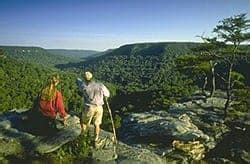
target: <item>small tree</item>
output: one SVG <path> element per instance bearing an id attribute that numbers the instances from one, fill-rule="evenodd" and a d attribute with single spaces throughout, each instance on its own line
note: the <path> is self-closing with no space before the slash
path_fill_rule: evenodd
<path id="1" fill-rule="evenodd" d="M 225 46 L 226 45 L 222 42 L 218 42 L 216 38 L 208 38 L 201 36 L 199 37 L 205 42 L 196 48 L 195 47 L 195 51 L 197 51 L 201 53 L 201 57 L 200 58 L 204 61 L 210 64 L 209 65 L 207 68 L 208 70 L 209 68 L 209 72 L 211 75 L 211 84 L 210 97 L 213 97 L 214 93 L 216 89 L 216 80 L 215 71 L 215 67 L 219 62 L 217 55 L 221 48 Z"/>
<path id="2" fill-rule="evenodd" d="M 226 63 L 227 67 L 227 77 L 225 78 L 226 84 L 226 88 L 227 98 L 224 109 L 224 113 L 225 117 L 227 116 L 227 112 L 231 102 L 232 102 L 232 96 L 233 84 L 232 79 L 234 66 L 236 65 L 242 55 L 244 55 L 240 49 L 240 45 L 245 42 L 249 41 L 250 37 L 250 20 L 246 18 L 246 14 L 241 14 L 239 15 L 235 15 L 235 16 L 224 19 L 218 22 L 220 23 L 215 27 L 213 31 L 216 35 L 215 39 L 213 40 L 214 44 L 224 43 L 227 46 L 221 50 L 220 53 L 215 55 L 218 59 Z"/>

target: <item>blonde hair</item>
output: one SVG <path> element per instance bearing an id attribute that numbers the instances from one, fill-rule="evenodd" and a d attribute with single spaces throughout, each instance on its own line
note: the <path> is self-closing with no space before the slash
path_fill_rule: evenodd
<path id="1" fill-rule="evenodd" d="M 90 81 L 92 79 L 93 75 L 91 72 L 87 71 L 84 73 L 85 80 L 86 79 L 88 81 Z"/>
<path id="2" fill-rule="evenodd" d="M 43 100 L 51 101 L 52 100 L 55 98 L 55 94 L 57 90 L 56 87 L 56 83 L 60 82 L 59 81 L 59 75 L 57 74 L 53 74 L 49 76 L 47 80 L 40 93 L 40 98 Z"/>

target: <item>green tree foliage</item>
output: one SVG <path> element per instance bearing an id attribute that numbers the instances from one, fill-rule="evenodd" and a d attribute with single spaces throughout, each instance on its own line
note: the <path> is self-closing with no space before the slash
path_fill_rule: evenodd
<path id="1" fill-rule="evenodd" d="M 76 75 L 74 74 L 60 71 L 50 68 L 22 61 L 17 60 L 7 57 L 1 57 L 0 64 L 0 111 L 7 111 L 16 108 L 18 109 L 23 108 L 31 108 L 34 102 L 44 83 L 49 75 L 54 72 L 58 72 L 60 76 L 60 82 L 57 88 L 61 91 L 64 99 L 64 104 L 68 112 L 73 112 L 79 116 L 83 109 L 83 99 L 78 95 L 76 83 Z M 105 111 L 104 116 L 104 123 L 103 127 L 110 129 L 111 125 L 109 116 L 106 109 Z M 108 82 L 104 84 L 109 88 L 111 94 L 111 98 L 115 96 L 117 91 L 116 86 Z M 120 123 L 120 117 L 114 114 L 116 125 L 118 127 Z M 4 56 L 2 51 L 0 51 L 1 56 Z"/>
<path id="2" fill-rule="evenodd" d="M 235 95 L 236 101 L 238 103 L 233 104 L 234 109 L 237 111 L 248 113 L 250 112 L 250 87 L 243 87 L 245 88 L 238 89 L 235 91 Z"/>
<path id="3" fill-rule="evenodd" d="M 232 17 L 226 18 L 219 22 L 219 23 L 214 30 L 214 31 L 222 41 L 226 43 L 229 42 L 233 44 L 234 45 L 233 49 L 234 48 L 239 48 L 235 46 L 239 46 L 242 43 L 250 39 L 250 35 L 249 31 L 250 25 L 250 20 L 248 19 L 247 18 L 246 14 L 239 14 L 241 15 L 236 15 Z"/>
<path id="4" fill-rule="evenodd" d="M 218 42 L 216 37 L 212 38 L 206 38 L 202 36 L 201 37 L 204 42 L 204 43 L 197 47 L 196 50 L 200 55 L 202 59 L 206 64 L 207 66 L 209 62 L 209 70 L 208 75 L 210 76 L 210 80 L 209 80 L 211 84 L 210 95 L 208 96 L 212 97 L 214 94 L 216 87 L 216 74 L 215 69 L 216 65 L 220 62 L 216 56 L 218 55 L 221 49 L 225 47 L 225 43 L 223 42 Z"/>
<path id="5" fill-rule="evenodd" d="M 22 61 L 15 60 L 6 56 L 5 58 L 1 58 L 0 63 L 0 107 L 0 111 L 5 111 L 16 108 L 30 108 L 38 94 L 43 84 L 51 73 L 56 71 L 56 70 L 49 68 L 44 67 Z M 79 95 L 77 95 L 76 86 L 75 82 L 76 76 L 72 74 L 62 72 L 58 72 L 60 73 L 61 81 L 58 88 L 63 93 L 65 105 L 69 110 L 81 110 L 82 106 L 82 101 Z"/>
<path id="6" fill-rule="evenodd" d="M 231 72 L 232 84 L 232 88 L 237 89 L 241 89 L 245 87 L 245 79 L 244 75 L 241 74 L 241 73 L 234 71 Z"/>
<path id="7" fill-rule="evenodd" d="M 243 53 L 240 45 L 246 41 L 250 40 L 250 20 L 246 18 L 246 14 L 239 14 L 241 15 L 236 15 L 232 17 L 226 18 L 219 22 L 219 24 L 215 27 L 213 31 L 216 35 L 217 36 L 212 39 L 207 39 L 208 42 L 212 45 L 219 46 L 221 49 L 219 53 L 215 54 L 212 55 L 218 59 L 216 60 L 220 60 L 226 65 L 227 73 L 225 78 L 224 78 L 226 83 L 227 99 L 224 110 L 225 114 L 225 118 L 227 115 L 227 111 L 230 106 L 231 101 L 232 103 L 233 80 L 232 82 L 234 68 L 237 63 L 241 58 L 241 57 L 246 55 L 246 53 Z M 226 45 L 224 47 L 220 46 L 222 45 Z"/>
<path id="8" fill-rule="evenodd" d="M 185 74 L 189 75 L 190 78 L 194 78 L 194 82 L 195 81 L 199 84 L 201 80 L 202 82 L 202 86 L 201 85 L 200 83 L 200 88 L 201 86 L 203 92 L 205 91 L 207 84 L 208 78 L 211 68 L 211 66 L 207 60 L 204 60 L 204 58 L 196 54 L 185 54 L 187 55 L 182 55 L 176 58 L 176 62 L 178 70 L 185 73 Z"/>
<path id="9" fill-rule="evenodd" d="M 58 158 L 62 160 L 66 160 L 70 162 L 69 160 L 71 159 L 73 162 L 73 158 L 75 160 L 82 160 L 80 161 L 86 160 L 87 157 L 89 157 L 91 143 L 91 139 L 90 136 L 82 134 L 78 137 L 78 138 L 64 145 L 59 149 L 55 152 L 53 152 L 53 155 L 55 155 L 57 159 Z"/>
<path id="10" fill-rule="evenodd" d="M 46 49 L 46 51 L 54 55 L 58 55 L 68 57 L 66 58 L 71 58 L 73 63 L 73 61 L 78 62 L 81 60 L 86 59 L 90 57 L 93 57 L 98 55 L 102 52 L 90 50 L 75 50 L 59 49 Z"/>
<path id="11" fill-rule="evenodd" d="M 111 105 L 114 109 L 119 110 L 122 108 L 128 111 L 141 111 L 150 110 L 155 107 L 159 110 L 168 106 L 171 102 L 175 102 L 178 97 L 184 96 L 192 92 L 192 81 L 187 79 L 185 75 L 178 73 L 175 67 L 175 57 L 191 51 L 197 44 L 191 43 L 146 43 L 144 44 L 136 44 L 123 46 L 105 55 L 87 61 L 72 65 L 61 65 L 59 68 L 66 70 L 71 70 L 80 73 L 85 70 L 89 70 L 93 72 L 96 79 L 114 84 L 116 86 L 117 94 L 112 100 Z"/>
<path id="12" fill-rule="evenodd" d="M 0 96 L 1 102 L 0 107 L 1 111 L 3 111 L 15 108 L 23 108 L 30 107 L 32 104 L 34 99 L 37 95 L 42 84 L 42 79 L 45 78 L 45 74 L 49 72 L 50 71 L 43 68 L 35 67 L 34 65 L 28 64 L 24 62 L 18 61 L 8 58 L 3 58 L 5 59 L 1 59 L 0 64 L 0 75 L 1 87 Z"/>

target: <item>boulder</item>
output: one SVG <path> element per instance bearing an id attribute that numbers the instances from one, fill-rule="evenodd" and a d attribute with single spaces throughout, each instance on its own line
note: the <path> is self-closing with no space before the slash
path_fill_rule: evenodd
<path id="1" fill-rule="evenodd" d="M 230 131 L 230 129 L 223 120 L 223 112 L 222 108 L 225 102 L 225 97 L 219 97 L 207 98 L 201 95 L 197 95 L 187 99 L 181 103 L 174 103 L 167 111 L 153 111 L 141 113 L 129 113 L 123 120 L 120 134 L 122 141 L 137 145 L 142 145 L 155 152 L 164 156 L 169 159 L 181 159 L 181 163 L 190 159 L 197 160 L 203 159 L 206 153 L 215 148 L 218 143 L 222 140 L 224 135 Z M 157 146 L 150 146 L 155 145 Z"/>
<path id="2" fill-rule="evenodd" d="M 102 130 L 101 130 L 100 134 L 100 138 L 102 142 L 102 145 L 100 145 L 99 149 L 93 148 L 92 151 L 92 157 L 93 163 L 103 163 L 105 162 L 112 163 L 154 163 L 159 164 L 164 163 L 163 159 L 158 155 L 151 151 L 147 149 L 135 147 L 124 143 L 122 142 L 117 142 L 117 144 L 114 144 L 113 139 L 114 138 L 112 133 Z M 90 134 L 93 138 L 94 136 L 94 127 L 90 125 Z"/>
<path id="3" fill-rule="evenodd" d="M 161 111 L 155 111 L 157 112 L 151 111 L 153 112 L 139 113 L 134 113 L 132 114 L 123 121 L 126 122 L 127 135 L 131 133 L 133 133 L 135 138 L 136 137 L 149 138 L 147 137 L 156 138 L 169 137 L 185 141 L 194 140 L 198 139 L 209 140 L 209 136 L 208 136 L 198 129 L 196 125 L 194 125 L 188 115 L 184 114 L 177 117 L 178 116 L 169 115 L 169 113 Z"/>
<path id="4" fill-rule="evenodd" d="M 35 146 L 35 152 L 37 152 L 41 154 L 53 152 L 54 151 L 61 147 L 63 145 L 75 139 L 80 135 L 81 131 L 80 121 L 78 117 L 74 116 L 72 118 L 72 116 L 67 119 L 67 125 L 62 128 L 57 132 L 52 135 L 38 138 L 36 138 L 35 143 L 37 143 Z"/>
<path id="5" fill-rule="evenodd" d="M 175 149 L 178 149 L 186 153 L 190 156 L 193 158 L 191 159 L 200 160 L 203 158 L 204 158 L 205 150 L 205 146 L 201 143 L 198 141 L 189 141 L 186 143 L 185 143 L 182 141 L 174 140 L 172 144 Z"/>
<path id="6" fill-rule="evenodd" d="M 134 143 L 139 141 L 140 144 L 150 144 L 165 145 L 166 149 L 161 150 L 160 154 L 169 155 L 168 151 L 172 152 L 176 149 L 180 150 L 186 153 L 188 157 L 191 157 L 192 159 L 199 160 L 203 158 L 207 148 L 207 145 L 213 145 L 214 140 L 202 131 L 195 125 L 187 114 L 183 114 L 179 116 L 177 115 L 172 115 L 167 112 L 159 111 L 151 111 L 153 112 L 141 113 L 135 113 L 131 114 L 125 119 L 126 131 L 121 134 L 127 137 L 122 140 Z M 159 153 L 156 149 L 155 151 Z"/>
<path id="7" fill-rule="evenodd" d="M 11 147 L 13 148 L 20 149 L 21 146 L 23 152 L 30 154 L 36 153 L 41 154 L 49 153 L 56 150 L 63 145 L 68 142 L 73 140 L 79 136 L 81 132 L 80 122 L 78 117 L 74 116 L 70 116 L 67 120 L 67 126 L 61 126 L 63 127 L 51 135 L 47 136 L 38 136 L 33 134 L 30 123 L 26 121 L 28 112 L 27 108 L 26 110 L 13 110 L 9 112 L 3 113 L 0 116 L 0 138 L 4 138 L 7 142 L 11 142 L 13 139 L 16 146 Z M 20 150 L 15 150 L 18 151 Z"/>

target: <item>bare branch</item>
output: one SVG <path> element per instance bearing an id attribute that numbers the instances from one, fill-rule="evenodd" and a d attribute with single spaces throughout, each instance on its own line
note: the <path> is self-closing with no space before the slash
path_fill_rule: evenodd
<path id="1" fill-rule="evenodd" d="M 226 82 L 227 80 L 223 77 L 217 73 L 215 74 L 222 79 L 222 80 Z"/>

